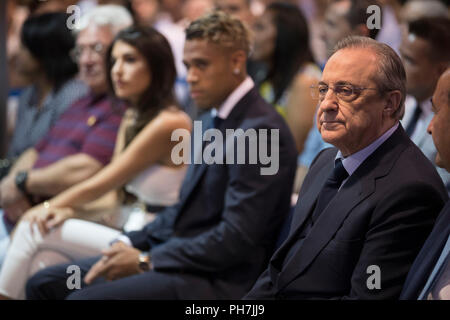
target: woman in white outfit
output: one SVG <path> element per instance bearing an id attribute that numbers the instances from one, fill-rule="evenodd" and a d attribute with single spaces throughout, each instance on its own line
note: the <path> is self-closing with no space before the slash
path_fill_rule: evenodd
<path id="1" fill-rule="evenodd" d="M 134 26 L 121 31 L 114 40 L 107 54 L 108 80 L 117 97 L 124 99 L 132 106 L 124 118 L 118 136 L 117 147 L 124 150 L 113 161 L 93 177 L 74 186 L 48 201 L 29 210 L 24 216 L 15 232 L 0 275 L 0 293 L 3 297 L 19 299 L 24 298 L 24 286 L 29 276 L 47 266 L 101 253 L 102 249 L 108 247 L 110 241 L 119 235 L 119 231 L 108 227 L 79 219 L 87 218 L 81 207 L 112 190 L 118 189 L 128 183 L 127 189 L 148 205 L 158 207 L 171 205 L 177 200 L 178 192 L 185 173 L 185 166 L 176 166 L 171 159 L 171 151 L 177 142 L 171 140 L 172 132 L 178 128 L 191 130 L 191 119 L 175 105 L 173 94 L 176 72 L 170 47 L 166 39 L 154 29 Z"/>

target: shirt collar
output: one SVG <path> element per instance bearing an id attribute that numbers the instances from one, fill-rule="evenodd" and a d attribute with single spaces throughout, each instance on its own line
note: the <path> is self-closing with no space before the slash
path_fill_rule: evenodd
<path id="1" fill-rule="evenodd" d="M 343 156 L 340 150 L 338 152 L 336 156 L 335 160 L 342 159 L 342 163 L 350 177 L 362 163 L 383 143 L 393 134 L 400 124 L 398 122 L 381 136 L 368 146 L 361 150 L 345 158 Z"/>
<path id="2" fill-rule="evenodd" d="M 238 102 L 254 87 L 254 82 L 248 75 L 245 80 L 231 93 L 218 109 L 214 108 L 211 111 L 212 118 L 213 117 L 217 116 L 222 119 L 226 119 L 233 109 Z"/>

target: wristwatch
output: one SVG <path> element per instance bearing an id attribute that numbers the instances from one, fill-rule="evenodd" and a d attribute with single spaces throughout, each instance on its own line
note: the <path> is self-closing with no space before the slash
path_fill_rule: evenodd
<path id="1" fill-rule="evenodd" d="M 17 187 L 24 195 L 28 196 L 29 194 L 26 187 L 26 184 L 28 176 L 28 172 L 26 171 L 19 171 L 16 175 L 15 179 L 15 183 Z"/>
<path id="2" fill-rule="evenodd" d="M 143 271 L 145 272 L 150 270 L 151 268 L 151 258 L 149 253 L 147 252 L 141 252 L 138 259 L 139 261 L 139 268 Z"/>

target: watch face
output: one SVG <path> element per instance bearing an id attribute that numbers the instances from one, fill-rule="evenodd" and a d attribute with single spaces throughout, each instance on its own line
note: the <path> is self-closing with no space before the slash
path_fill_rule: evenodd
<path id="1" fill-rule="evenodd" d="M 31 194 L 29 194 L 27 188 L 26 184 L 28 175 L 28 172 L 26 171 L 19 171 L 15 177 L 15 183 L 18 190 L 20 190 L 27 199 L 30 205 L 33 205 L 34 201 L 34 200 Z"/>
<path id="2" fill-rule="evenodd" d="M 150 270 L 150 257 L 145 253 L 141 253 L 139 256 L 139 268 L 144 271 L 146 271 Z"/>
<path id="3" fill-rule="evenodd" d="M 26 192 L 25 185 L 25 183 L 27 179 L 27 172 L 25 171 L 21 171 L 17 173 L 15 181 L 17 186 L 19 190 Z"/>
<path id="4" fill-rule="evenodd" d="M 24 179 L 25 181 L 26 176 L 26 172 L 21 171 L 21 172 L 18 173 L 16 177 L 16 181 L 19 183 L 23 183 Z"/>
<path id="5" fill-rule="evenodd" d="M 146 262 L 140 262 L 139 264 L 139 268 L 144 271 L 149 271 L 150 267 L 149 269 L 149 264 Z"/>

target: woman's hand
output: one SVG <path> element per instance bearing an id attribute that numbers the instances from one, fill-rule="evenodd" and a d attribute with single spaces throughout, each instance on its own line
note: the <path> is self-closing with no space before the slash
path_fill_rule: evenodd
<path id="1" fill-rule="evenodd" d="M 66 220 L 75 216 L 75 210 L 69 207 L 61 208 L 52 207 L 46 202 L 34 207 L 27 211 L 21 220 L 28 221 L 30 224 L 31 232 L 33 232 L 33 228 L 34 224 L 37 224 L 39 231 L 43 235 L 49 232 L 49 230 L 61 224 Z"/>

